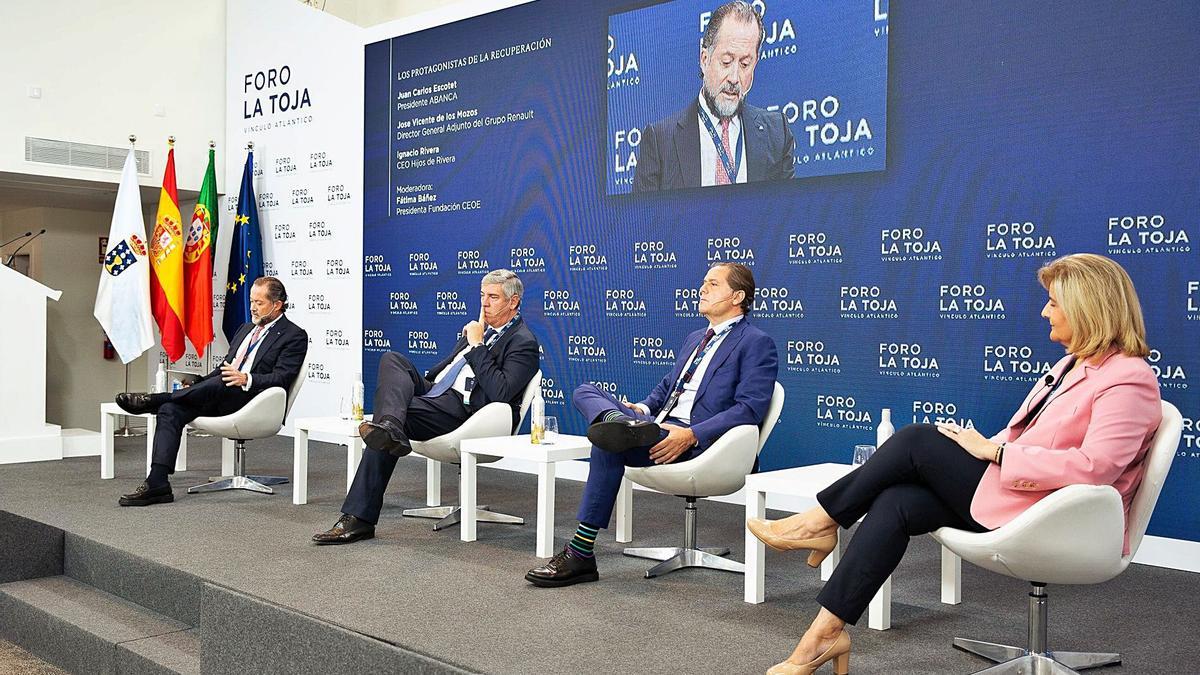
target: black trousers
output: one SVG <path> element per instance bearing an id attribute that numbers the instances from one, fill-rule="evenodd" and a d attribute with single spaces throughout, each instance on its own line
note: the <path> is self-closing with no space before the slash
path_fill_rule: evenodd
<path id="1" fill-rule="evenodd" d="M 870 601 L 897 566 L 905 551 L 910 537 L 927 533 L 944 526 L 981 532 L 987 530 L 971 517 L 970 506 L 976 489 L 990 462 L 973 457 L 955 442 L 939 433 L 934 425 L 916 424 L 903 427 L 878 449 L 867 462 L 818 494 L 817 501 L 841 527 L 846 528 L 863 519 L 831 577 L 818 595 L 819 604 L 846 622 L 855 624 L 868 606 Z"/>
<path id="2" fill-rule="evenodd" d="M 244 392 L 240 387 L 229 387 L 217 376 L 171 393 L 170 400 L 159 407 L 156 416 L 156 426 L 151 463 L 167 467 L 169 473 L 173 473 L 183 431 L 189 423 L 199 417 L 227 415 L 237 411 L 254 397 L 248 392 Z"/>
<path id="3" fill-rule="evenodd" d="M 462 425 L 471 415 L 458 392 L 450 390 L 434 398 L 422 398 L 423 394 L 433 386 L 404 355 L 390 351 L 381 358 L 374 400 L 374 419 L 380 421 L 387 419 L 404 430 L 409 439 L 419 441 L 428 440 L 452 431 Z M 372 524 L 378 523 L 384 494 L 399 458 L 388 453 L 366 448 L 357 470 L 355 478 L 343 504 L 342 513 L 352 515 Z"/>

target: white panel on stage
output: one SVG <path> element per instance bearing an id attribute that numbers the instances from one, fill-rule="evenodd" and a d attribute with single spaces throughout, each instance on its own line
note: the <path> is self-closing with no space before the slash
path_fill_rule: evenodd
<path id="1" fill-rule="evenodd" d="M 3 384 L 0 388 L 0 464 L 62 458 L 61 429 L 56 425 L 46 424 L 46 304 L 48 300 L 58 301 L 61 292 L 49 288 L 7 267 L 0 266 L 0 314 L 6 326 L 0 332 L 0 363 L 4 364 Z"/>

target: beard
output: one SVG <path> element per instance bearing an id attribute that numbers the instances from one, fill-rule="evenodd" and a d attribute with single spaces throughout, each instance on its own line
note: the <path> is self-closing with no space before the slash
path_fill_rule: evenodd
<path id="1" fill-rule="evenodd" d="M 744 100 L 744 96 L 739 83 L 727 83 L 720 89 L 714 92 L 705 82 L 701 92 L 710 111 L 722 119 L 729 119 L 740 113 Z M 737 95 L 738 99 L 734 102 L 717 98 L 720 93 Z"/>

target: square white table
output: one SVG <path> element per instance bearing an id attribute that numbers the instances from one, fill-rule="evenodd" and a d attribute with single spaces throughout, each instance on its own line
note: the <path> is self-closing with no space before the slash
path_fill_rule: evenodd
<path id="1" fill-rule="evenodd" d="M 133 415 L 123 410 L 114 402 L 107 402 L 100 405 L 101 479 L 111 479 L 115 477 L 114 456 L 114 436 L 117 417 L 140 417 L 146 420 L 146 473 L 149 474 L 153 451 L 153 443 L 156 427 L 156 414 L 148 413 Z M 185 471 L 187 467 L 187 437 L 186 428 L 182 436 L 176 463 L 175 471 Z"/>
<path id="2" fill-rule="evenodd" d="M 460 506 L 461 512 L 460 539 L 467 542 L 476 540 L 477 523 L 476 514 L 477 503 L 476 494 L 477 455 L 489 455 L 528 461 L 536 463 L 538 480 L 536 545 L 536 556 L 549 559 L 554 553 L 555 462 L 589 458 L 592 446 L 586 437 L 561 434 L 556 435 L 552 444 L 532 444 L 528 434 L 513 436 L 462 440 L 460 448 L 461 459 L 460 472 Z"/>
<path id="3" fill-rule="evenodd" d="M 358 431 L 361 421 L 336 417 L 311 417 L 294 420 L 294 439 L 293 504 L 299 505 L 307 503 L 308 455 L 308 441 L 310 436 L 316 436 L 318 440 L 324 440 L 346 446 L 347 451 L 346 466 L 346 492 L 350 489 L 363 453 L 363 443 Z"/>
<path id="4" fill-rule="evenodd" d="M 826 463 L 749 475 L 746 479 L 746 519 L 765 517 L 767 493 L 810 500 L 815 507 L 817 493 L 856 468 L 847 464 Z M 744 600 L 749 603 L 762 603 L 765 596 L 765 545 L 747 529 L 745 535 L 746 563 Z M 948 604 L 958 604 L 961 600 L 961 559 L 942 546 L 941 561 L 941 602 Z M 890 629 L 891 581 L 890 576 L 869 604 L 868 611 L 868 627 L 878 630 Z M 838 545 L 821 565 L 821 580 L 827 581 L 840 558 L 843 530 L 838 528 Z"/>

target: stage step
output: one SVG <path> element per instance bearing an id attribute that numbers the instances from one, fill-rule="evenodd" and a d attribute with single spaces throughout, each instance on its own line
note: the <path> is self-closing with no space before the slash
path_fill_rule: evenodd
<path id="1" fill-rule="evenodd" d="M 191 626 L 198 626 L 200 622 L 200 595 L 203 582 L 197 577 L 177 569 L 131 554 L 127 552 L 68 532 L 65 536 L 62 573 L 82 582 Z"/>
<path id="2" fill-rule="evenodd" d="M 53 576 L 0 584 L 0 637 L 17 644 L 40 658 L 71 672 L 98 673 L 200 673 L 200 640 L 191 626 L 68 576 Z"/>

